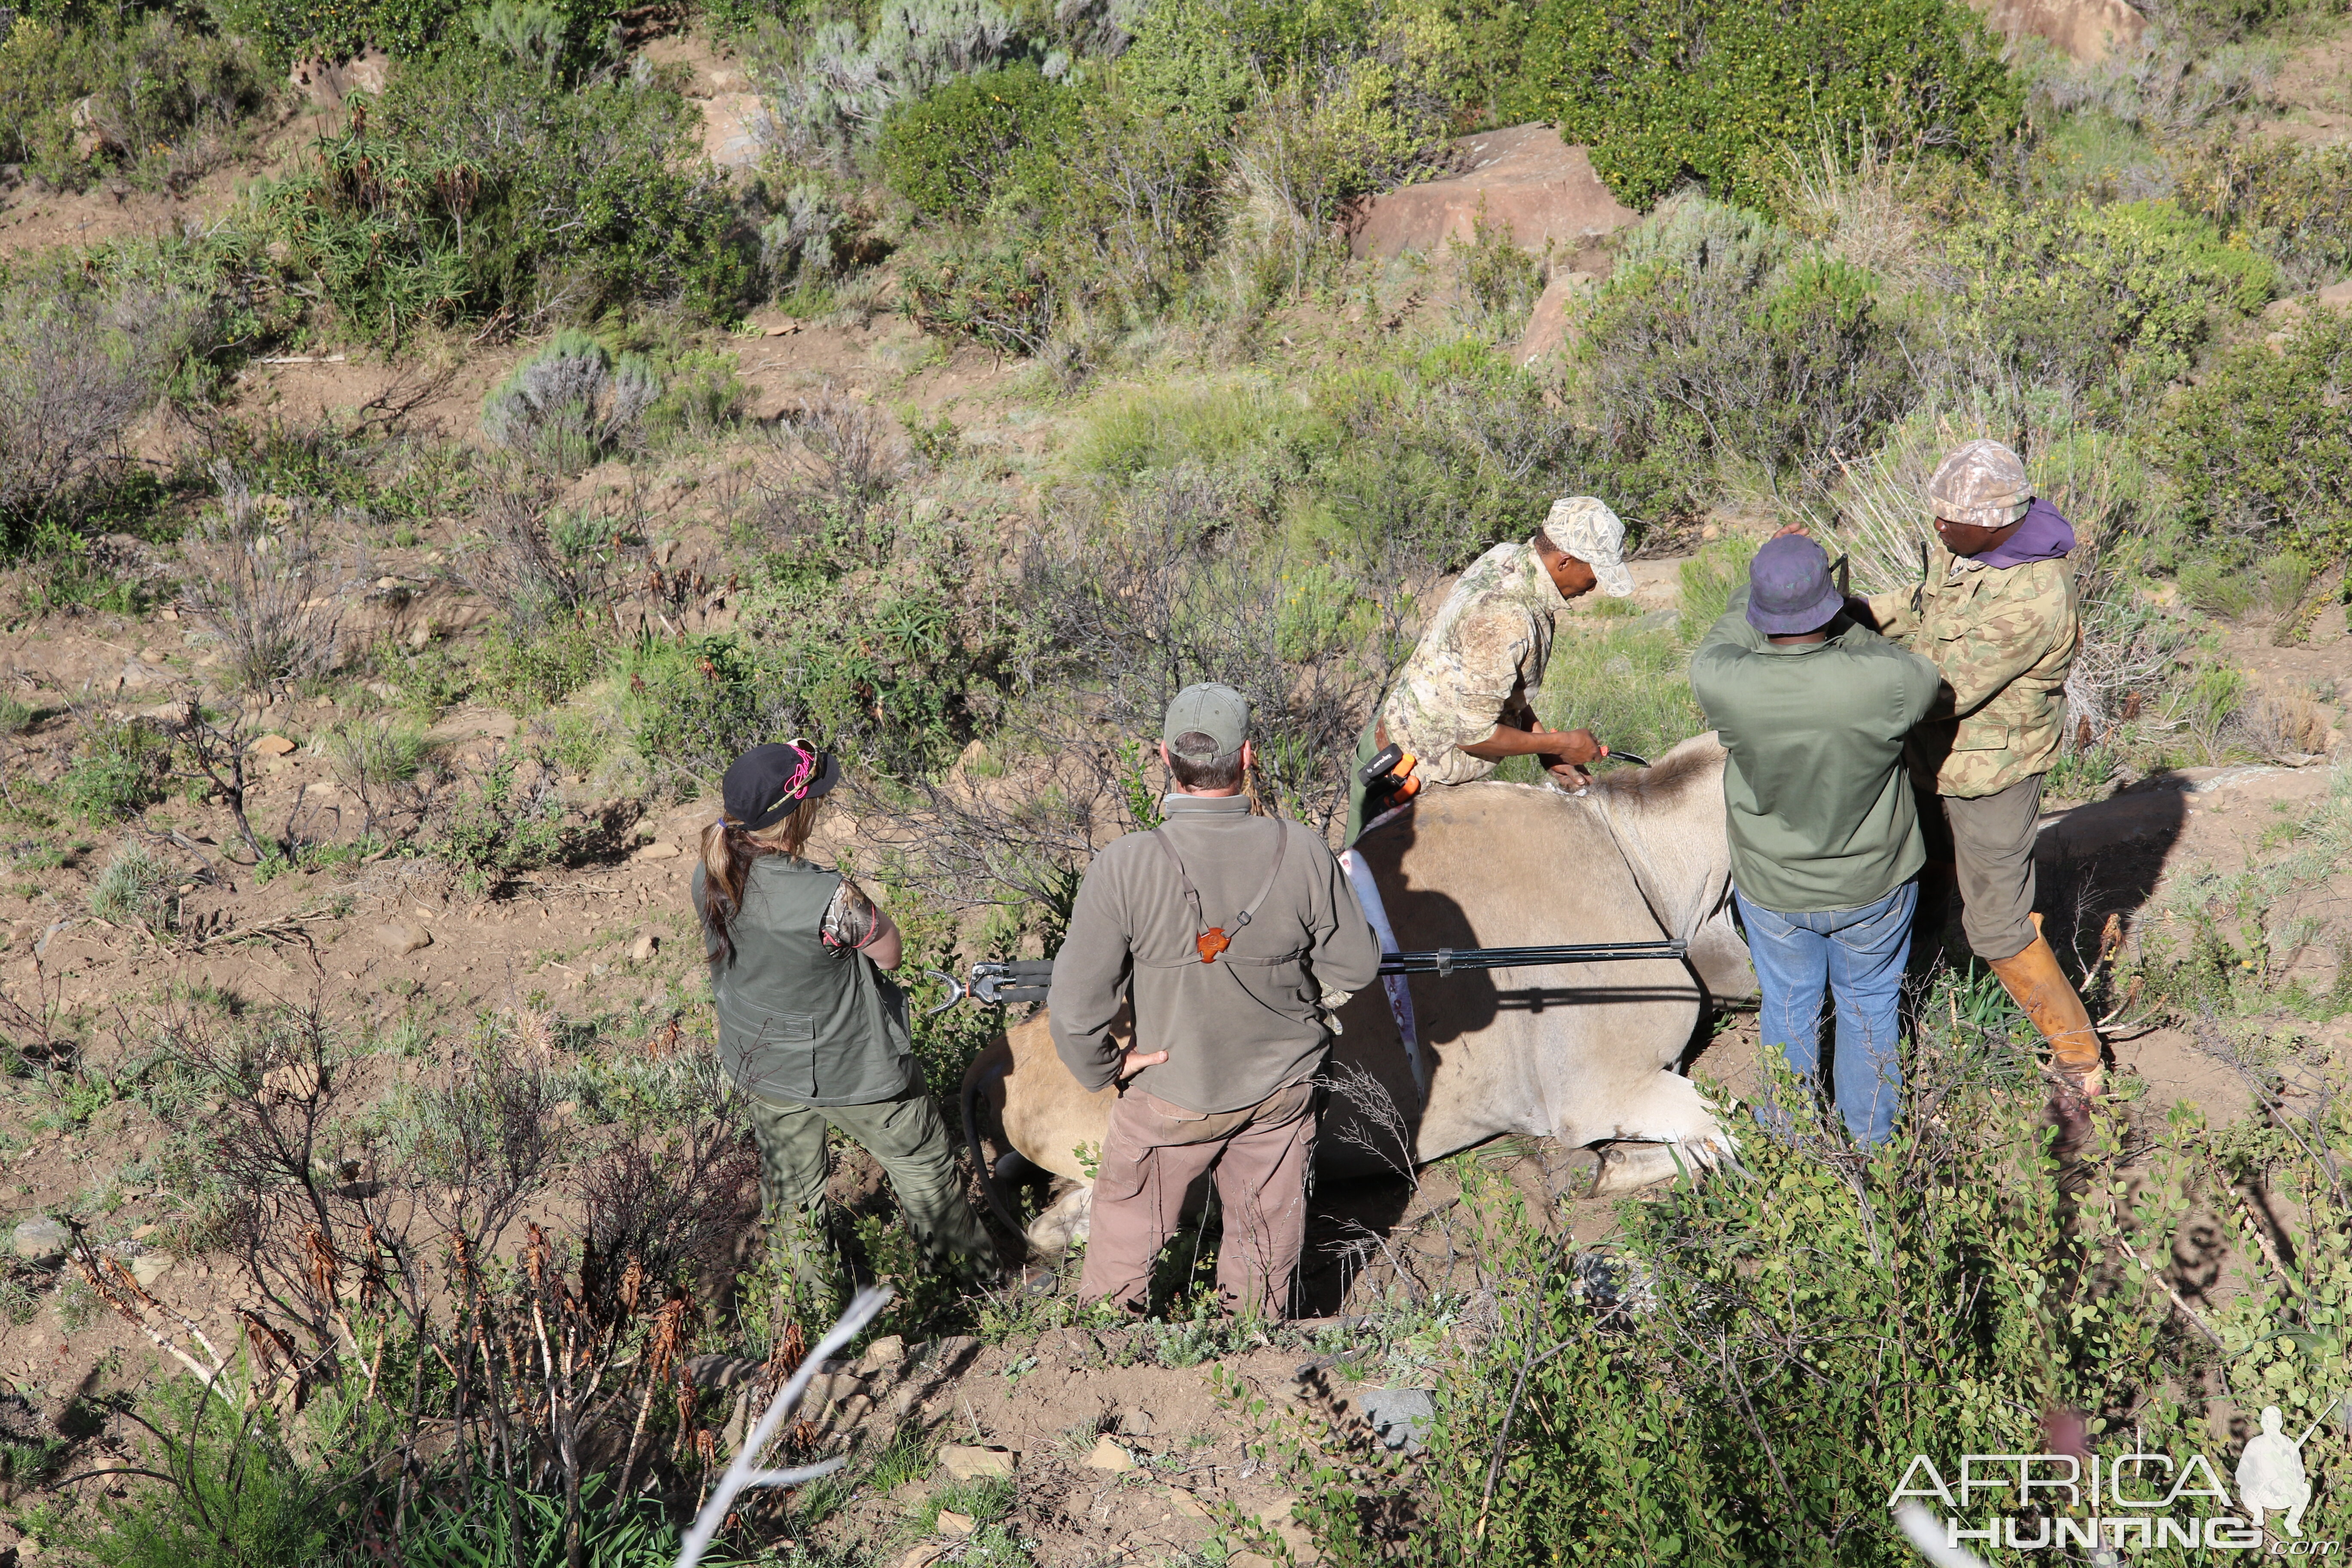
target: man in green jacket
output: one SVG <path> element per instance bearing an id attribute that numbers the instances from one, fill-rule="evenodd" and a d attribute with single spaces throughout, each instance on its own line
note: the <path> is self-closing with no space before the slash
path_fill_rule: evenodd
<path id="1" fill-rule="evenodd" d="M 1801 1079 L 1817 1078 L 1824 988 L 1835 1001 L 1834 1100 L 1856 1144 L 1875 1145 L 1890 1137 L 1901 1090 L 1897 1013 L 1924 851 L 1913 794 L 1902 763 L 1906 735 L 1930 710 L 1938 690 L 1936 668 L 1849 618 L 1820 545 L 1798 533 L 1769 541 L 1752 562 L 1749 586 L 1738 593 L 1693 656 L 1692 688 L 1728 752 L 1724 779 L 1733 880 L 1760 992 L 1763 1035 Z"/>

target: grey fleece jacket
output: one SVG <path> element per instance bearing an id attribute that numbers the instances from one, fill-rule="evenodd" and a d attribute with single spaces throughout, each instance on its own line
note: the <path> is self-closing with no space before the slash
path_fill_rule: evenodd
<path id="1" fill-rule="evenodd" d="M 1052 1035 L 1060 1058 L 1083 1085 L 1096 1090 L 1115 1081 L 1121 1053 L 1108 1031 L 1131 985 L 1138 1051 L 1169 1051 L 1169 1061 L 1142 1070 L 1130 1083 L 1185 1109 L 1210 1114 L 1250 1107 L 1318 1069 L 1330 1037 L 1319 1003 L 1325 993 L 1354 993 L 1376 978 L 1379 946 L 1333 855 L 1321 838 L 1301 824 L 1250 815 L 1247 798 L 1170 795 L 1161 829 L 1201 896 L 1202 922 L 1225 929 L 1232 944 L 1214 964 L 1199 961 L 1194 921 L 1174 864 L 1150 833 L 1129 834 L 1098 852 L 1080 886 L 1065 943 L 1056 957 L 1049 999 Z M 1288 836 L 1278 877 L 1246 927 L 1235 927 L 1235 917 L 1267 882 L 1277 832 Z"/>

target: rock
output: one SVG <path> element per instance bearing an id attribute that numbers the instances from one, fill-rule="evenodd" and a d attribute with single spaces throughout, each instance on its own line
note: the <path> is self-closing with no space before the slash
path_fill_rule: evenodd
<path id="1" fill-rule="evenodd" d="M 289 738 L 282 734 L 273 732 L 260 737 L 253 742 L 250 749 L 253 752 L 267 757 L 278 757 L 289 754 L 297 750 L 297 743 Z"/>
<path id="2" fill-rule="evenodd" d="M 289 71 L 289 83 L 315 107 L 324 110 L 341 110 L 348 95 L 358 91 L 379 96 L 387 84 L 392 60 L 383 50 L 371 48 L 345 62 L 334 65 L 318 58 L 297 60 Z"/>
<path id="3" fill-rule="evenodd" d="M 977 1521 L 973 1516 L 942 1509 L 937 1516 L 937 1529 L 941 1533 L 960 1536 L 971 1534 L 975 1529 Z"/>
<path id="4" fill-rule="evenodd" d="M 1136 1462 L 1129 1451 L 1108 1436 L 1099 1436 L 1094 1448 L 1083 1462 L 1087 1468 L 1114 1472 L 1129 1470 L 1136 1468 Z"/>
<path id="5" fill-rule="evenodd" d="M 1422 1451 L 1423 1436 L 1434 1414 L 1433 1391 L 1416 1388 L 1364 1390 L 1356 1395 L 1354 1403 L 1387 1448 L 1414 1454 Z"/>
<path id="6" fill-rule="evenodd" d="M 872 1342 L 863 1358 L 862 1364 L 869 1368 L 879 1368 L 896 1365 L 906 1360 L 906 1349 L 902 1336 L 886 1335 Z"/>
<path id="7" fill-rule="evenodd" d="M 395 955 L 404 955 L 431 945 L 433 938 L 429 931 L 415 924 L 403 921 L 392 921 L 374 927 L 370 933 L 374 941 Z"/>
<path id="8" fill-rule="evenodd" d="M 643 963 L 654 957 L 658 948 L 659 940 L 656 933 L 650 931 L 640 931 L 628 950 L 628 958 L 633 963 Z"/>
<path id="9" fill-rule="evenodd" d="M 2104 60 L 2120 48 L 2127 50 L 2139 43 L 2147 25 L 2145 17 L 2125 0 L 1968 0 L 1992 28 L 2012 42 L 2028 36 L 2042 38 L 2076 61 L 2088 63 Z"/>
<path id="10" fill-rule="evenodd" d="M 660 860 L 673 858 L 684 852 L 678 845 L 665 841 L 656 841 L 643 846 L 635 852 L 635 858 L 644 860 Z"/>
<path id="11" fill-rule="evenodd" d="M 20 1222 L 15 1226 L 12 1235 L 12 1249 L 17 1258 L 42 1264 L 60 1261 L 72 1246 L 72 1230 L 61 1222 L 48 1217 L 37 1217 Z"/>
<path id="12" fill-rule="evenodd" d="M 2352 309 L 2352 278 L 2348 278 L 2316 292 L 2315 300 L 2321 305 L 2334 309 Z"/>
<path id="13" fill-rule="evenodd" d="M 1570 303 L 1589 292 L 1600 280 L 1592 275 L 1570 271 L 1555 272 L 1535 304 L 1516 353 L 1517 362 L 1523 368 L 1559 351 L 1571 339 L 1568 321 Z"/>
<path id="14" fill-rule="evenodd" d="M 1516 246 L 1540 253 L 1547 244 L 1571 251 L 1635 221 L 1638 215 L 1616 201 L 1593 170 L 1585 147 L 1566 145 L 1549 124 L 1528 124 L 1463 139 L 1452 150 L 1455 175 L 1403 187 L 1376 198 L 1362 207 L 1350 224 L 1350 247 L 1360 257 L 1389 258 L 1408 251 L 1442 253 L 1448 239 L 1471 243 L 1479 215 L 1507 228 Z"/>
<path id="15" fill-rule="evenodd" d="M 928 1568 L 946 1553 L 947 1548 L 936 1543 L 925 1543 L 913 1548 L 898 1563 L 898 1568 Z"/>
<path id="16" fill-rule="evenodd" d="M 1005 1449 L 984 1447 L 950 1444 L 942 1446 L 939 1455 L 939 1464 L 954 1480 L 966 1481 L 983 1477 L 1008 1477 L 1013 1476 L 1018 1458 L 1017 1453 Z"/>
<path id="17" fill-rule="evenodd" d="M 152 1287 L 175 1266 L 176 1259 L 173 1254 L 163 1251 L 143 1252 L 131 1260 L 129 1267 L 133 1279 L 142 1287 Z"/>
<path id="18" fill-rule="evenodd" d="M 322 1085 L 319 1068 L 314 1063 L 299 1061 L 286 1064 L 265 1072 L 262 1080 L 265 1089 L 287 1100 L 308 1100 L 317 1093 Z"/>
<path id="19" fill-rule="evenodd" d="M 758 163 L 770 132 L 770 120 L 760 94 L 750 92 L 731 92 L 716 95 L 703 103 L 703 149 L 712 163 L 721 167 L 743 167 Z"/>
<path id="20" fill-rule="evenodd" d="M 407 638 L 407 646 L 414 651 L 420 651 L 428 646 L 434 637 L 434 625 L 428 618 L 419 622 Z"/>
<path id="21" fill-rule="evenodd" d="M 1205 1519 L 1209 1517 L 1211 1510 L 1194 1493 L 1177 1488 L 1171 1493 L 1171 1504 L 1174 1512 L 1186 1517 Z"/>
<path id="22" fill-rule="evenodd" d="M 1148 1437 L 1153 1434 L 1154 1419 L 1149 1411 L 1136 1408 L 1121 1412 L 1116 1429 L 1118 1435 L 1130 1437 Z"/>

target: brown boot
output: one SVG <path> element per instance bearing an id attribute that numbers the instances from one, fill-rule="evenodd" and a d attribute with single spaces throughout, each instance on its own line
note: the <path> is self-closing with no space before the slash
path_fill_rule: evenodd
<path id="1" fill-rule="evenodd" d="M 2055 953 L 2038 928 L 2033 941 L 2024 951 L 2010 958 L 1990 963 L 1994 973 L 2052 1047 L 2053 1068 L 2062 1079 L 2084 1098 L 2096 1098 L 2104 1085 L 2100 1045 L 2084 1004 L 2061 970 Z"/>

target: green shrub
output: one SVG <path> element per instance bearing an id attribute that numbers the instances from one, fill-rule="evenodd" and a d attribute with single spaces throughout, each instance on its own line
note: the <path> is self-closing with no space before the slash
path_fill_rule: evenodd
<path id="1" fill-rule="evenodd" d="M 2184 208 L 2203 216 L 2276 258 L 2291 285 L 2305 289 L 2332 283 L 2352 268 L 2352 147 L 2340 142 L 2305 149 L 2286 139 L 2242 136 L 2232 132 L 2194 145 L 2175 157 L 2178 198 Z"/>
<path id="2" fill-rule="evenodd" d="M 913 316 L 925 330 L 970 339 L 1002 351 L 1032 355 L 1043 350 L 1055 327 L 1059 301 L 1043 258 L 1035 252 L 1003 247 L 947 247 L 929 256 L 910 256 L 901 275 Z"/>
<path id="3" fill-rule="evenodd" d="M 79 190 L 109 168 L 137 186 L 180 190 L 241 148 L 268 92 L 260 62 L 239 38 L 215 37 L 160 12 L 117 20 L 102 16 L 86 25 L 58 25 L 19 13 L 0 47 L 0 161 L 17 162 L 51 185 Z"/>
<path id="4" fill-rule="evenodd" d="M 640 419 L 661 395 L 661 382 L 649 363 L 635 354 L 613 355 L 600 342 L 582 331 L 566 330 L 519 365 L 483 401 L 482 427 L 495 446 L 534 453 L 560 472 L 577 473 L 637 436 Z"/>
<path id="5" fill-rule="evenodd" d="M 1748 582 L 1748 568 L 1759 546 L 1753 538 L 1733 537 L 1707 544 L 1679 568 L 1680 603 L 1679 627 L 1683 641 L 1694 646 L 1727 611 L 1731 595 Z"/>
<path id="6" fill-rule="evenodd" d="M 728 354 L 689 351 L 670 356 L 649 356 L 662 393 L 645 411 L 641 423 L 646 440 L 657 445 L 709 436 L 736 426 L 740 417 L 748 389 L 737 375 L 737 359 Z"/>
<path id="7" fill-rule="evenodd" d="M 1921 1109 L 1857 1170 L 1834 1154 L 1843 1142 L 1784 1070 L 1772 1091 L 1793 1121 L 1792 1140 L 1742 1136 L 1743 1175 L 1727 1173 L 1621 1205 L 1609 1246 L 1580 1249 L 1558 1214 L 1535 1215 L 1496 1177 L 1465 1167 L 1465 1203 L 1500 1242 L 1480 1272 L 1500 1304 L 1498 1327 L 1481 1351 L 1443 1381 L 1424 1457 L 1402 1464 L 1373 1455 L 1360 1484 L 1321 1460 L 1327 1483 L 1303 1509 L 1339 1561 L 1370 1545 L 1371 1517 L 1359 1499 L 1409 1497 L 1416 1528 L 1378 1549 L 1384 1563 L 1445 1564 L 1473 1538 L 1492 1563 L 1668 1562 L 1715 1568 L 1766 1563 L 1811 1568 L 1918 1562 L 1887 1518 L 1887 1500 L 1920 1453 L 1953 1476 L 1962 1453 L 2042 1453 L 2045 1413 L 2080 1410 L 2101 1455 L 2209 1448 L 2207 1385 L 2179 1370 L 2198 1361 L 2158 1281 L 2126 1263 L 2128 1247 L 2163 1258 L 2179 1215 L 2134 1215 L 2129 1201 L 2069 1204 L 2073 1181 L 2119 1182 L 2113 1138 L 2095 1136 L 2079 1173 L 2051 1158 L 2042 1095 L 2011 1041 L 2020 1020 L 1987 979 L 1933 996 L 1933 1035 L 1905 1065 Z M 2158 1212 L 2180 1189 L 2150 1183 L 2141 1205 Z"/>
<path id="8" fill-rule="evenodd" d="M 179 876 L 177 869 L 144 845 L 131 840 L 118 849 L 94 880 L 89 900 L 92 915 L 117 924 L 144 923 L 152 928 L 166 924 L 170 893 Z"/>
<path id="9" fill-rule="evenodd" d="M 279 69 L 299 57 L 344 59 L 373 45 L 402 57 L 416 56 L 437 40 L 463 8 L 463 0 L 206 0 L 225 29 L 252 40 Z"/>
<path id="10" fill-rule="evenodd" d="M 1564 140 L 1590 145 L 1594 167 L 1623 203 L 1644 209 L 1686 178 L 1698 178 L 1715 196 L 1761 207 L 1782 146 L 1855 141 L 1865 129 L 1977 158 L 2000 145 L 2021 123 L 2022 88 L 1999 62 L 1995 39 L 1965 6 L 1944 0 L 1698 0 L 1664 8 L 1621 0 L 1539 0 L 1527 26 L 1520 79 L 1502 98 L 1500 120 L 1555 119 Z"/>
<path id="11" fill-rule="evenodd" d="M 2273 295 L 2278 269 L 2260 253 L 2225 243 L 2212 225 L 2164 200 L 2095 206 L 2086 203 L 2000 213 L 1954 230 L 1948 242 L 1948 258 L 1972 276 L 1964 305 L 1977 330 L 2030 381 L 2096 393 L 2108 403 L 2146 397 L 2188 371 L 2194 352 L 2222 324 L 2252 315 Z"/>
<path id="12" fill-rule="evenodd" d="M 1559 495 L 1580 492 L 1600 494 L 1636 521 L 1647 514 L 1643 505 L 1628 505 L 1622 477 L 1580 431 L 1546 386 L 1483 342 L 1466 340 L 1382 364 L 1335 374 L 1314 390 L 1315 422 L 1298 442 L 1309 489 L 1365 550 L 1452 571 L 1499 540 L 1528 537 Z"/>
<path id="13" fill-rule="evenodd" d="M 646 300 L 676 300 L 689 310 L 729 320 L 740 310 L 752 276 L 751 236 L 741 231 L 723 181 L 699 156 L 699 116 L 691 101 L 660 79 L 625 79 L 570 90 L 478 45 L 458 44 L 404 66 L 363 128 L 321 140 L 313 167 L 271 190 L 266 205 L 293 271 L 314 277 L 325 297 L 355 330 L 394 337 L 415 323 L 487 316 L 501 309 L 587 321 Z"/>
<path id="14" fill-rule="evenodd" d="M 331 1561 L 336 1510 L 330 1482 L 305 1472 L 284 1446 L 268 1405 L 239 1411 L 191 1377 L 167 1383 L 145 1413 L 159 1438 L 160 1455 L 152 1462 L 169 1484 L 140 1489 L 121 1504 L 101 1505 L 103 1527 L 76 1531 L 73 1545 L 105 1568 L 184 1568 L 193 1563 L 275 1565 Z"/>
<path id="15" fill-rule="evenodd" d="M 472 678 L 476 692 L 518 712 L 528 713 L 553 706 L 597 678 L 610 652 L 610 645 L 575 622 L 552 621 L 527 633 L 508 626 L 495 628 L 483 638 Z"/>
<path id="16" fill-rule="evenodd" d="M 811 33 L 796 67 L 780 73 L 773 110 L 780 132 L 804 154 L 835 154 L 869 142 L 894 106 L 923 96 L 948 81 L 1000 59 L 1017 34 L 1013 19 L 989 0 L 884 0 L 867 30 L 849 16 L 821 21 Z"/>
<path id="17" fill-rule="evenodd" d="M 921 213 L 968 221 L 980 216 L 1024 151 L 1052 144 L 1067 130 L 1077 95 L 1046 79 L 1033 62 L 1022 62 L 955 79 L 920 100 L 897 106 L 884 118 L 877 153 L 886 182 Z"/>
<path id="18" fill-rule="evenodd" d="M 99 720 L 84 729 L 81 750 L 57 784 L 58 804 L 92 825 L 100 826 L 131 817 L 163 797 L 171 768 L 171 742 L 152 725 L 137 721 L 119 722 Z"/>
<path id="19" fill-rule="evenodd" d="M 2338 559 L 2352 543 L 2352 433 L 2347 433 L 2344 405 L 2352 389 L 2352 313 L 2315 308 L 2275 350 L 2264 342 L 2247 343 L 2226 353 L 2200 384 L 2179 396 L 2158 427 L 2155 443 L 2159 464 L 2174 485 L 2183 514 L 2199 527 L 2251 526 L 2277 530 L 2309 558 Z"/>
<path id="20" fill-rule="evenodd" d="M 561 805 L 548 778 L 527 783 L 522 777 L 522 759 L 508 755 L 488 768 L 451 812 L 435 850 L 456 869 L 462 883 L 478 894 L 493 892 L 510 877 L 559 861 L 567 845 Z"/>
<path id="21" fill-rule="evenodd" d="M 1798 257 L 1759 279 L 1736 265 L 1717 266 L 1712 257 L 1702 269 L 1685 272 L 1663 260 L 1616 274 L 1601 292 L 1576 353 L 1601 431 L 1613 448 L 1654 479 L 1644 501 L 1654 510 L 1693 514 L 1711 500 L 1718 464 L 1743 459 L 1775 474 L 1818 474 L 1841 453 L 1861 450 L 1907 405 L 1915 387 L 1914 358 L 1901 332 L 1879 312 L 1871 275 L 1840 261 L 1813 256 Z"/>

